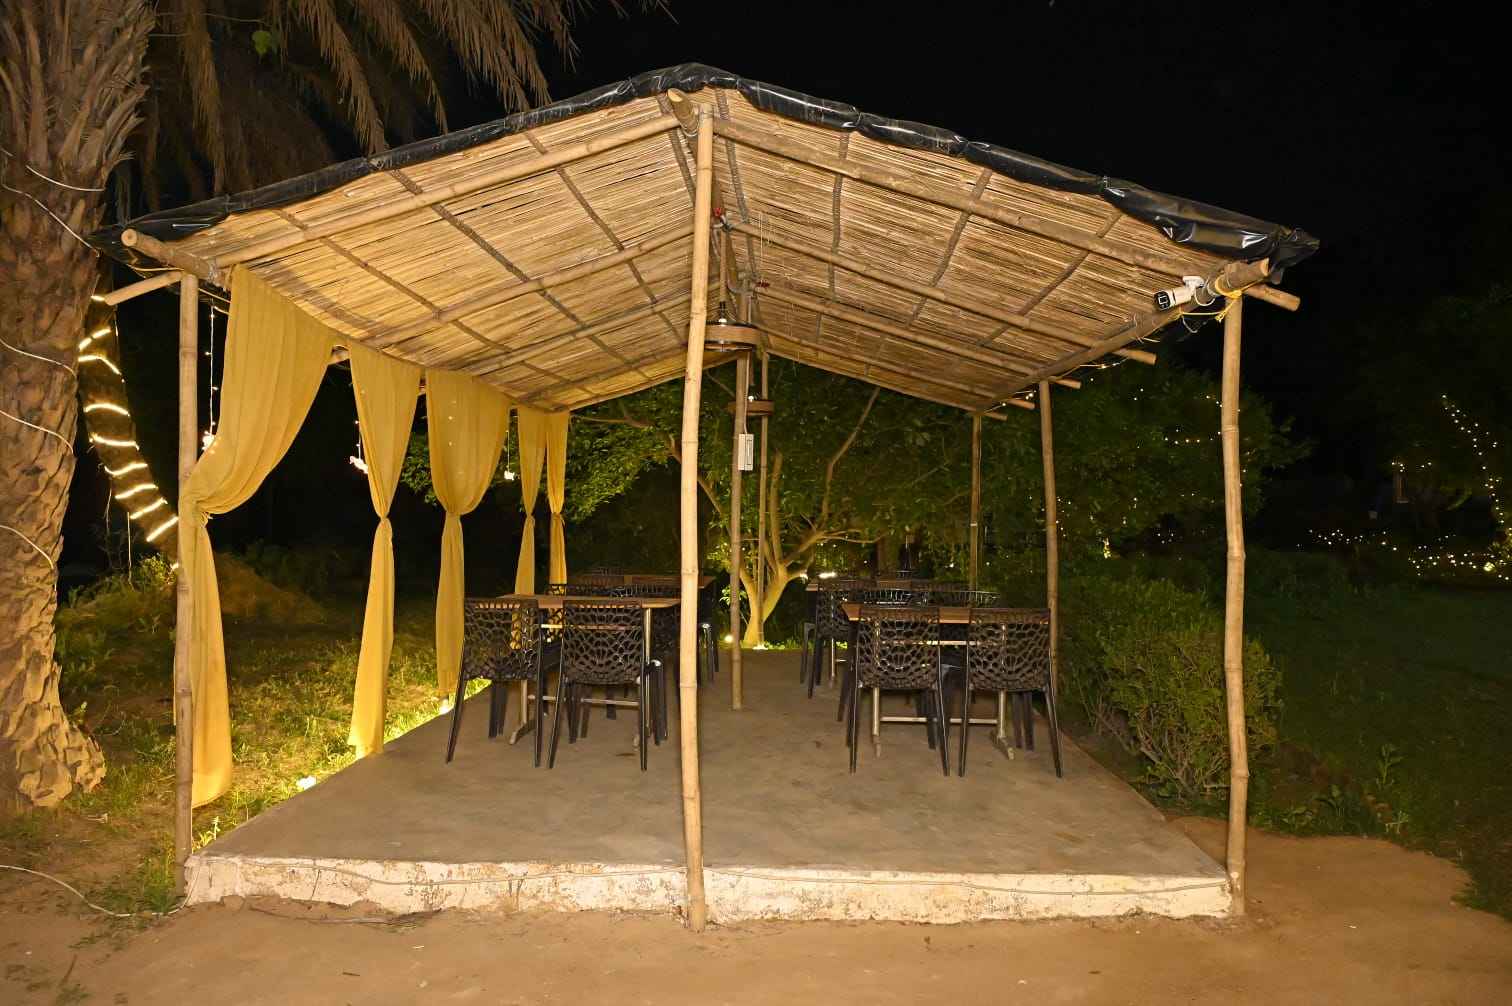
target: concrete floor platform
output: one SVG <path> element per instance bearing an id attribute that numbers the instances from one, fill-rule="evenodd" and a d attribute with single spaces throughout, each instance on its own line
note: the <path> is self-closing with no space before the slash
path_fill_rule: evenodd
<path id="1" fill-rule="evenodd" d="M 1072 744 L 1064 741 L 1065 778 L 1055 778 L 1042 720 L 1037 751 L 1006 758 L 990 743 L 990 727 L 974 727 L 967 777 L 955 776 L 955 734 L 951 738 L 952 775 L 946 778 L 918 726 L 885 724 L 880 759 L 864 738 L 858 774 L 851 776 L 833 688 L 806 700 L 791 652 L 747 653 L 745 711 L 730 711 L 728 670 L 700 693 L 707 895 L 711 919 L 884 919 L 926 922 L 1151 913 L 1172 916 L 1225 914 L 1230 900 L 1223 871 L 1143 799 Z M 447 718 L 438 718 L 211 844 L 190 860 L 190 902 L 259 894 L 347 904 L 366 900 L 398 913 L 439 908 L 678 911 L 685 893 L 675 707 L 671 741 L 651 750 L 649 771 L 637 771 L 632 711 L 610 722 L 595 708 L 588 737 L 571 746 L 563 736 L 554 770 L 532 768 L 529 736 L 514 745 L 486 738 L 487 707 L 475 698 L 467 706 L 455 761 L 443 764 Z M 991 715 L 987 698 L 975 715 Z"/>

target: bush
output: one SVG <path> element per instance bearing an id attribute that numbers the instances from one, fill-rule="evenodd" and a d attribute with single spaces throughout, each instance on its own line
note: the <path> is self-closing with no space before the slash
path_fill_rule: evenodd
<path id="1" fill-rule="evenodd" d="M 303 545 L 295 549 L 263 542 L 252 542 L 242 551 L 240 558 L 260 576 L 276 585 L 317 597 L 326 596 L 333 581 L 348 579 L 359 573 L 352 560 L 336 548 Z"/>
<path id="2" fill-rule="evenodd" d="M 1222 616 L 1203 599 L 1166 581 L 1100 574 L 1072 576 L 1063 587 L 1061 694 L 1086 716 L 1093 728 L 1113 738 L 1145 764 L 1146 782 L 1162 796 L 1192 801 L 1209 801 L 1227 789 L 1229 760 L 1223 666 Z M 1246 718 L 1251 757 L 1261 756 L 1276 745 L 1280 674 L 1259 642 L 1247 640 L 1244 655 Z"/>

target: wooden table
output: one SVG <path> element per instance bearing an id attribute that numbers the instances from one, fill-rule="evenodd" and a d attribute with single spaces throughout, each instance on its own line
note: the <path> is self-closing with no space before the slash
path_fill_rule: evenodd
<path id="1" fill-rule="evenodd" d="M 1007 715 L 1007 693 L 1000 691 L 997 695 L 997 716 L 993 719 L 976 718 L 969 721 L 971 725 L 995 725 L 994 744 L 1011 759 L 1013 750 L 1007 745 L 1006 719 Z M 880 757 L 880 726 L 882 722 L 925 723 L 924 717 L 880 716 L 879 689 L 873 689 L 872 716 L 872 738 L 875 751 Z M 940 625 L 966 625 L 970 623 L 971 608 L 967 606 L 928 606 L 938 611 Z M 858 644 L 861 602 L 843 602 L 840 607 L 851 626 L 850 648 L 853 661 Z M 937 646 L 965 646 L 967 641 L 963 640 L 939 640 Z M 906 610 L 920 610 L 915 606 L 884 605 L 878 607 Z M 961 718 L 954 718 L 951 723 L 962 723 Z M 968 725 L 962 724 L 962 729 L 968 729 Z"/>
<path id="2" fill-rule="evenodd" d="M 681 606 L 681 597 L 649 597 L 645 596 L 609 597 L 598 595 L 526 594 L 501 595 L 500 600 L 517 601 L 534 600 L 542 612 L 560 611 L 565 604 L 599 604 L 636 605 L 642 608 L 644 620 L 643 637 L 643 661 L 648 664 L 651 659 L 652 615 L 654 611 Z M 521 721 L 508 737 L 509 743 L 513 744 L 536 725 L 528 716 L 528 682 L 520 681 Z M 560 623 L 543 622 L 542 628 L 560 628 Z"/>

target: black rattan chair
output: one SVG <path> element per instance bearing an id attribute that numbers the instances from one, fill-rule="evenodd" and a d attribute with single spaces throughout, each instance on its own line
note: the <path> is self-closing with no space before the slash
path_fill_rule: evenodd
<path id="1" fill-rule="evenodd" d="M 548 765 L 554 767 L 564 706 L 568 714 L 569 744 L 577 741 L 577 717 L 584 691 L 593 687 L 615 688 L 630 685 L 638 687 L 635 702 L 605 698 L 603 703 L 636 707 L 637 714 L 637 741 L 642 772 L 647 768 L 647 748 L 653 737 L 659 742 L 662 727 L 656 722 L 661 706 L 661 691 L 659 662 L 645 662 L 643 612 L 640 604 L 604 602 L 565 603 L 562 609 L 558 683 Z"/>
<path id="2" fill-rule="evenodd" d="M 489 739 L 495 738 L 502 729 L 507 701 L 506 682 L 525 681 L 533 683 L 536 689 L 535 708 L 536 723 L 540 724 L 545 680 L 543 668 L 539 609 L 536 601 L 469 597 L 463 604 L 463 644 L 458 684 L 454 702 L 446 756 L 447 764 L 452 760 L 460 728 L 466 684 L 470 680 L 489 680 Z M 536 730 L 534 763 L 539 766 L 541 753 L 540 729 Z"/>
<path id="3" fill-rule="evenodd" d="M 807 689 L 808 698 L 812 698 L 815 686 L 821 675 L 827 652 L 832 663 L 836 660 L 837 644 L 850 639 L 850 625 L 840 605 L 854 599 L 855 592 L 867 585 L 867 581 L 832 579 L 822 582 L 815 594 L 813 627 L 811 635 L 812 648 L 805 652 L 809 670 Z"/>
<path id="4" fill-rule="evenodd" d="M 1033 751 L 1033 692 L 1044 694 L 1056 777 L 1063 776 L 1055 690 L 1050 657 L 1050 612 L 1046 609 L 973 608 L 968 629 L 961 711 L 961 734 L 958 757 L 958 774 L 965 775 L 973 691 L 1007 692 L 1014 698 L 1014 729 L 1016 744 L 1021 736 Z"/>
<path id="5" fill-rule="evenodd" d="M 862 689 L 871 689 L 873 694 L 873 714 L 880 725 L 880 711 L 877 707 L 883 690 L 927 693 L 922 705 L 931 746 L 939 747 L 943 773 L 949 774 L 947 749 L 949 717 L 944 701 L 943 672 L 940 658 L 938 610 L 933 608 L 900 608 L 864 604 L 859 615 L 858 650 L 853 662 L 855 684 L 849 707 L 847 734 L 850 750 L 850 772 L 856 772 L 859 744 L 859 694 Z"/>

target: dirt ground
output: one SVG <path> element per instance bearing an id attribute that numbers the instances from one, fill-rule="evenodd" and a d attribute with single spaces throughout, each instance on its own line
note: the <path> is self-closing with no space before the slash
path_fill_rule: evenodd
<path id="1" fill-rule="evenodd" d="M 582 915 L 442 916 L 377 923 L 359 912 L 312 911 L 290 903 L 200 907 L 139 930 L 81 914 L 68 894 L 33 878 L 0 875 L 0 1002 L 75 1003 L 293 1003 L 526 1002 L 623 1003 L 999 1002 L 1025 995 L 1035 1002 L 1159 1003 L 1222 1000 L 1229 1002 L 1512 1003 L 1512 923 L 1455 904 L 1465 876 L 1450 863 L 1382 842 L 1350 839 L 1301 839 L 1251 833 L 1251 915 L 1242 921 L 1182 921 L 1135 917 L 1099 922 L 989 923 L 954 926 L 807 923 L 751 924 L 692 935 L 670 918 Z M 1189 819 L 1180 823 L 1206 850 L 1221 853 L 1221 824 Z"/>

